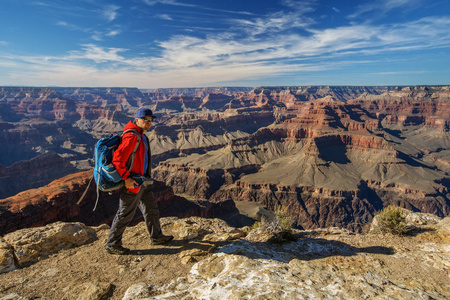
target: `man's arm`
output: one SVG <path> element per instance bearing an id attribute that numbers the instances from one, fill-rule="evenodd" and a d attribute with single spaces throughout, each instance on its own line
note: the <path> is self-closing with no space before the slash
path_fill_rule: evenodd
<path id="1" fill-rule="evenodd" d="M 128 170 L 127 162 L 134 150 L 138 139 L 136 135 L 130 132 L 123 134 L 121 143 L 114 153 L 112 162 L 114 166 L 123 180 L 125 180 L 125 184 L 130 175 L 130 173 Z M 134 181 L 131 177 L 130 179 Z M 132 188 L 135 186 L 131 187 Z"/>

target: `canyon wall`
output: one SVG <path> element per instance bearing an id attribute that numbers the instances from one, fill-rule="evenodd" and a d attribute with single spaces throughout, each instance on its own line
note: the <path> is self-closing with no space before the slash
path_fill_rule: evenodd
<path id="1" fill-rule="evenodd" d="M 40 226 L 59 221 L 82 222 L 91 226 L 96 226 L 106 223 L 111 223 L 118 208 L 119 200 L 119 195 L 118 191 L 111 193 L 101 192 L 95 212 L 93 211 L 96 201 L 96 191 L 95 182 L 88 186 L 93 171 L 85 171 L 71 174 L 56 180 L 45 186 L 25 191 L 4 199 L 0 199 L 0 236 L 19 229 Z M 190 201 L 180 196 L 175 195 L 171 187 L 166 186 L 163 182 L 155 181 L 153 187 L 153 191 L 158 202 L 161 217 L 172 216 L 182 217 L 197 216 L 212 218 L 223 215 L 238 214 L 237 210 L 232 201 L 217 201 L 213 202 L 199 201 Z M 135 224 L 143 220 L 139 211 L 131 224 Z M 85 196 L 79 205 L 77 203 L 86 189 L 88 188 Z"/>
<path id="2" fill-rule="evenodd" d="M 202 202 L 193 208 L 188 201 L 183 210 L 200 214 L 214 214 L 198 207 L 215 204 L 216 215 L 236 212 L 232 201 L 255 201 L 271 209 L 281 205 L 289 207 L 299 227 L 308 228 L 339 226 L 361 231 L 381 208 L 393 203 L 415 211 L 432 213 L 442 217 L 450 213 L 450 86 L 384 86 L 366 87 L 336 86 L 293 86 L 286 87 L 164 89 L 141 91 L 135 88 L 32 88 L 0 87 L 0 138 L 4 143 L 0 150 L 1 198 L 9 197 L 19 192 L 45 185 L 67 174 L 92 168 L 92 157 L 95 140 L 107 134 L 120 131 L 140 106 L 150 107 L 158 117 L 147 135 L 151 141 L 155 178 L 174 192 L 172 200 L 184 195 Z M 73 211 L 68 208 L 65 215 L 70 218 Z M 2 214 L 8 214 L 9 209 L 2 207 Z"/>

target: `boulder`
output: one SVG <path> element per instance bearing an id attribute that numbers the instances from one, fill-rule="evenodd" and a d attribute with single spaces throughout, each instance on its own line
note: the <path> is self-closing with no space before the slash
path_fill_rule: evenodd
<path id="1" fill-rule="evenodd" d="M 147 299 L 152 294 L 152 290 L 153 286 L 143 282 L 140 282 L 129 287 L 125 293 L 124 298 L 123 296 L 122 300 L 143 299 Z"/>
<path id="2" fill-rule="evenodd" d="M 65 249 L 83 245 L 91 242 L 97 239 L 96 230 L 81 223 L 71 223 L 57 222 L 42 227 L 23 229 L 10 233 L 4 236 L 4 241 L 13 247 L 20 266 L 31 264 L 41 259 Z"/>
<path id="3" fill-rule="evenodd" d="M 14 263 L 14 252 L 12 247 L 8 244 L 0 237 L 0 273 L 5 273 L 16 269 L 16 267 Z"/>
<path id="4" fill-rule="evenodd" d="M 105 298 L 105 297 L 110 291 L 112 287 L 113 286 L 109 283 L 101 282 L 91 282 L 81 285 L 79 288 L 81 292 L 78 295 L 77 299 L 80 300 L 100 300 Z"/>
<path id="5" fill-rule="evenodd" d="M 442 238 L 443 240 L 448 241 L 450 242 L 450 217 L 447 217 L 443 219 L 437 224 L 438 233 Z"/>
<path id="6" fill-rule="evenodd" d="M 246 235 L 245 228 L 239 229 L 230 226 L 223 220 L 216 218 L 209 219 L 198 217 L 192 217 L 180 219 L 173 217 L 161 218 L 161 226 L 164 232 L 168 232 L 173 235 L 177 239 L 183 240 L 194 239 L 201 239 L 213 242 L 226 241 L 240 238 Z"/>

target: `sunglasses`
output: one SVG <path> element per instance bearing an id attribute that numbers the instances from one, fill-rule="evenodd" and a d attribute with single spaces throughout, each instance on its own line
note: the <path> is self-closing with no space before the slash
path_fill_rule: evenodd
<path id="1" fill-rule="evenodd" d="M 141 118 L 141 120 L 143 120 L 145 122 L 152 122 L 153 120 L 153 118 Z"/>

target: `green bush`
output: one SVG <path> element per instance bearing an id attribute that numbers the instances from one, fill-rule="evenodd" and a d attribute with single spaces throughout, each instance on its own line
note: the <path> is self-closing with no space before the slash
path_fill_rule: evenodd
<path id="1" fill-rule="evenodd" d="M 258 228 L 262 226 L 262 223 L 258 221 L 256 221 L 250 228 L 250 230 L 253 230 Z"/>
<path id="2" fill-rule="evenodd" d="M 260 228 L 264 231 L 265 229 L 272 234 L 272 238 L 268 241 L 276 243 L 282 243 L 287 241 L 291 241 L 295 240 L 292 227 L 294 220 L 290 214 L 287 207 L 279 206 L 274 207 L 274 216 L 269 218 L 262 218 L 261 221 L 257 221 L 251 226 L 250 230 L 254 230 Z"/>
<path id="3" fill-rule="evenodd" d="M 274 234 L 274 242 L 281 243 L 285 241 L 290 241 L 295 239 L 293 234 L 293 230 L 292 226 L 294 222 L 292 217 L 289 212 L 288 208 L 283 206 L 276 206 L 274 211 L 275 215 L 274 219 L 269 226 Z"/>
<path id="4" fill-rule="evenodd" d="M 399 235 L 403 235 L 407 233 L 408 229 L 406 225 L 406 215 L 404 211 L 401 207 L 395 206 L 390 205 L 381 210 L 378 214 L 379 228 L 381 232 L 386 233 L 390 233 Z"/>

